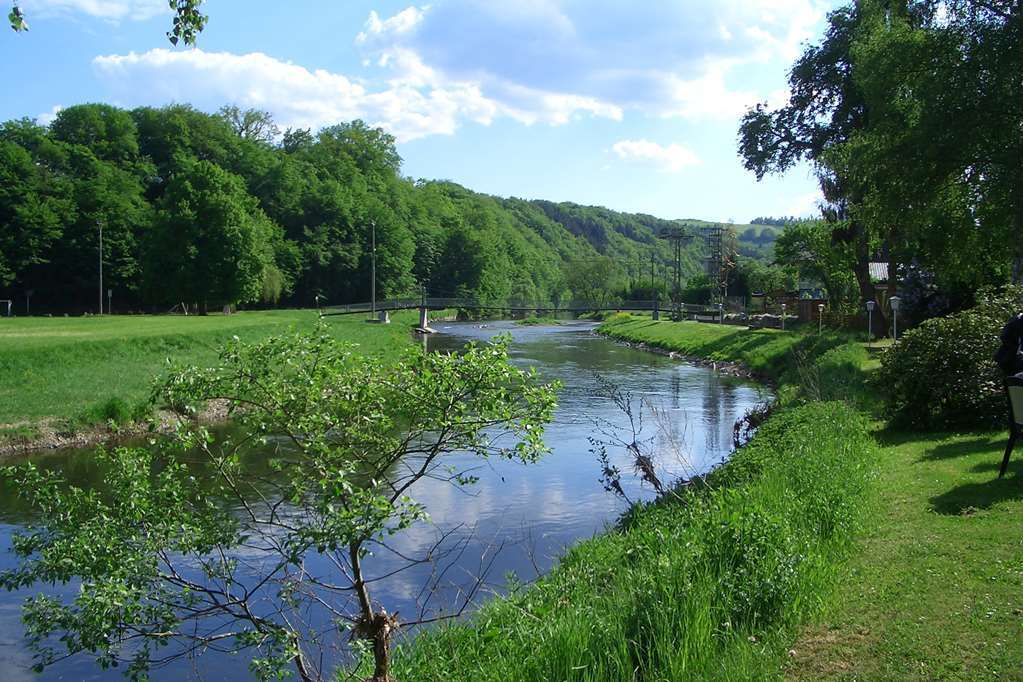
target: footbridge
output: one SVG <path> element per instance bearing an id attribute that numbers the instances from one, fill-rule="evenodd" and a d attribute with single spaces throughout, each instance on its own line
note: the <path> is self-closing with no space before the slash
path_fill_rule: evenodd
<path id="1" fill-rule="evenodd" d="M 419 328 L 428 329 L 430 311 L 449 310 L 495 314 L 505 314 L 512 316 L 552 313 L 578 314 L 604 312 L 651 312 L 653 319 L 658 319 L 663 306 L 658 300 L 623 300 L 601 301 L 574 300 L 570 301 L 536 301 L 522 300 L 488 301 L 462 297 L 420 297 L 382 299 L 377 301 L 324 306 L 320 308 L 320 317 L 360 314 L 386 314 L 393 311 L 408 310 L 420 310 Z M 682 304 L 681 309 L 684 317 L 709 321 L 718 321 L 720 314 L 720 307 L 689 304 Z"/>

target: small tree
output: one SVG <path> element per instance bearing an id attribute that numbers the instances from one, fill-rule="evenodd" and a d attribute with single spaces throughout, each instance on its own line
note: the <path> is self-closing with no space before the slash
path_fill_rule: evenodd
<path id="1" fill-rule="evenodd" d="M 211 400 L 225 400 L 246 436 L 218 439 L 192 421 L 183 418 L 174 445 L 201 456 L 214 480 L 198 482 L 179 458 L 159 457 L 148 449 L 124 449 L 101 455 L 109 469 L 109 490 L 98 492 L 68 488 L 58 476 L 29 466 L 3 471 L 41 514 L 44 524 L 17 537 L 13 548 L 22 558 L 21 567 L 0 573 L 0 586 L 11 589 L 42 583 L 82 582 L 80 592 L 68 603 L 42 594 L 26 602 L 24 615 L 39 669 L 65 655 L 89 651 L 104 667 L 128 659 L 132 675 L 141 676 L 153 665 L 206 649 L 253 650 L 252 671 L 264 679 L 284 676 L 291 665 L 303 681 L 326 676 L 309 651 L 340 641 L 345 630 L 372 651 L 373 681 L 390 681 L 390 642 L 398 628 L 416 623 L 401 620 L 372 599 L 372 587 L 381 576 L 366 573 L 373 552 L 387 546 L 387 537 L 427 518 L 426 510 L 412 497 L 420 480 L 441 477 L 457 486 L 472 483 L 472 476 L 443 467 L 444 455 L 457 451 L 533 463 L 546 451 L 541 436 L 555 406 L 555 386 L 538 384 L 534 374 L 509 365 L 506 342 L 468 346 L 461 355 L 408 353 L 393 366 L 365 358 L 321 329 L 311 333 L 276 337 L 254 345 L 230 343 L 215 368 L 176 370 L 157 392 L 172 405 L 185 406 Z M 269 463 L 282 474 L 278 483 L 245 476 L 240 457 L 248 443 L 272 437 L 278 445 Z M 324 634 L 306 626 L 306 617 L 316 609 L 339 625 Z M 311 554 L 322 555 L 330 569 L 318 571 L 304 560 Z M 68 650 L 63 655 L 47 644 L 57 634 Z M 431 557 L 407 556 L 408 567 Z"/>

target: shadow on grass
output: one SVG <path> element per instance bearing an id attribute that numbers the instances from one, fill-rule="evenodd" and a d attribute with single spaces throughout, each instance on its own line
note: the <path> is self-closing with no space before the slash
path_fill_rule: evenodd
<path id="1" fill-rule="evenodd" d="M 971 511 L 987 509 L 1002 502 L 1023 500 L 1023 461 L 1017 459 L 1011 462 L 1006 477 L 999 479 L 995 477 L 1000 463 L 1000 459 L 991 463 L 992 479 L 984 482 L 962 484 L 930 499 L 932 510 L 942 515 L 962 515 Z M 987 468 L 987 464 L 977 465 L 976 470 Z"/>
<path id="2" fill-rule="evenodd" d="M 990 450 L 993 454 L 1000 446 L 990 436 L 984 437 L 979 436 L 968 440 L 943 443 L 925 452 L 921 459 L 923 461 L 933 461 L 951 459 Z M 1004 442 L 1000 445 L 1004 448 Z"/>

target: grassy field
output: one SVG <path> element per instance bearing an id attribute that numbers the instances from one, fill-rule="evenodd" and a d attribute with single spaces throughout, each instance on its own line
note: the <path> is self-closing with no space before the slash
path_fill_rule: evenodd
<path id="1" fill-rule="evenodd" d="M 842 397 L 875 420 L 872 435 L 879 449 L 876 512 L 864 539 L 843 570 L 822 617 L 791 638 L 788 660 L 773 673 L 797 680 L 837 679 L 880 680 L 896 679 L 943 680 L 1023 679 L 1023 452 L 1018 452 L 1004 480 L 996 477 L 1008 434 L 1003 431 L 949 434 L 886 430 L 878 417 L 877 388 L 870 384 L 870 374 L 878 365 L 875 351 L 835 334 L 833 346 L 817 356 L 809 371 L 795 356 L 812 342 L 796 333 L 756 331 L 690 323 L 652 323 L 648 320 L 615 318 L 604 329 L 612 335 L 706 357 L 742 360 L 768 376 L 802 383 L 798 391 Z"/>
<path id="2" fill-rule="evenodd" d="M 1018 453 L 1005 479 L 996 479 L 1006 440 L 1006 433 L 916 434 L 883 432 L 876 433 L 881 449 L 879 517 L 858 552 L 847 566 L 823 622 L 807 630 L 792 644 L 795 654 L 785 669 L 789 678 L 801 680 L 836 679 L 885 680 L 970 680 L 1023 679 L 1023 453 Z"/>
<path id="3" fill-rule="evenodd" d="M 314 310 L 241 312 L 230 316 L 117 316 L 66 318 L 22 318 L 0 319 L 0 423 L 13 433 L 31 427 L 26 424 L 45 419 L 94 421 L 102 419 L 103 406 L 115 398 L 134 407 L 147 399 L 151 381 L 171 363 L 211 364 L 222 344 L 233 336 L 251 340 L 293 329 L 311 329 L 319 318 Z M 392 353 L 410 341 L 409 327 L 417 321 L 416 311 L 395 314 L 391 325 L 367 324 L 361 315 L 328 318 L 328 327 L 340 338 L 359 344 L 372 353 Z"/>

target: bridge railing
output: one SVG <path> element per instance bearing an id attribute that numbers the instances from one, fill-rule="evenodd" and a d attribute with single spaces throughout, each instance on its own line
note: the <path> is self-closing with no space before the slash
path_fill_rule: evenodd
<path id="1" fill-rule="evenodd" d="M 371 302 L 364 302 L 326 306 L 320 310 L 323 316 L 369 313 L 374 310 L 385 311 L 416 309 L 424 306 L 432 310 L 445 309 L 457 309 L 520 312 L 556 312 L 635 311 L 672 310 L 670 301 L 638 300 L 594 301 L 590 300 L 544 301 L 517 299 L 501 301 L 482 301 L 478 299 L 463 297 L 396 297 L 378 300 L 375 305 Z M 685 313 L 693 315 L 715 315 L 719 312 L 716 306 L 685 304 Z"/>

